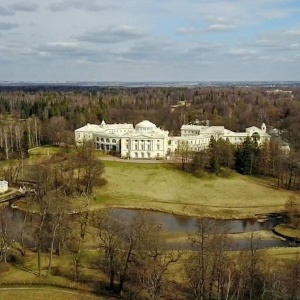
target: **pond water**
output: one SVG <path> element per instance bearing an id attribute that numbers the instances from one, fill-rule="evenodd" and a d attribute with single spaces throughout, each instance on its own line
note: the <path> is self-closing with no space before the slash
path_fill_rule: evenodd
<path id="1" fill-rule="evenodd" d="M 199 226 L 200 218 L 194 217 L 182 216 L 159 212 L 151 211 L 147 211 L 147 213 L 154 221 L 161 226 L 163 230 L 173 233 L 185 233 L 190 234 L 196 232 Z M 279 218 L 269 218 L 262 222 L 255 219 L 227 220 L 212 220 L 220 227 L 225 229 L 229 233 L 233 233 L 256 232 L 262 230 L 272 230 L 275 226 L 284 221 Z M 289 243 L 278 238 L 276 238 L 269 240 L 256 240 L 254 245 L 260 248 L 281 247 L 290 246 Z M 130 220 L 139 213 L 145 211 L 141 210 L 114 208 L 109 210 L 118 218 L 126 220 Z M 239 239 L 233 241 L 231 249 L 238 250 L 250 249 L 250 241 L 246 239 Z M 188 249 L 190 248 L 187 243 L 171 242 L 170 247 L 180 249 Z"/>
<path id="2" fill-rule="evenodd" d="M 147 211 L 147 213 L 156 223 L 161 225 L 164 230 L 172 232 L 185 232 L 189 233 L 196 232 L 198 228 L 201 219 L 196 217 L 183 216 L 166 213 L 151 211 Z M 281 222 L 274 218 L 270 218 L 260 223 L 257 219 L 225 220 L 218 220 L 220 219 L 213 220 L 216 224 L 224 228 L 228 229 L 228 233 L 240 233 L 253 231 L 266 230 L 271 230 L 276 225 Z M 115 208 L 110 210 L 117 216 L 125 220 L 130 220 L 137 214 L 144 211 L 143 210 L 123 209 Z"/>
<path id="3" fill-rule="evenodd" d="M 152 211 L 135 210 L 131 209 L 111 208 L 110 210 L 116 218 L 126 221 L 130 220 L 139 213 L 146 212 L 154 221 L 161 226 L 163 230 L 172 233 L 178 233 L 189 234 L 197 232 L 199 224 L 201 219 L 196 217 L 181 216 L 172 214 Z M 272 230 L 275 225 L 283 222 L 283 219 L 269 218 L 263 222 L 259 222 L 255 219 L 227 220 L 212 220 L 218 225 L 229 233 L 257 232 L 261 230 Z M 24 213 L 17 209 L 9 208 L 9 218 L 14 226 L 14 230 L 16 234 L 20 231 L 23 225 Z M 287 247 L 291 245 L 289 243 L 278 238 L 267 240 L 255 240 L 255 246 L 259 248 L 282 247 Z M 247 239 L 235 239 L 232 243 L 230 249 L 235 250 L 241 250 L 250 249 L 250 241 Z M 170 248 L 186 250 L 191 248 L 190 244 L 186 242 L 177 242 L 175 241 L 168 244 Z"/>

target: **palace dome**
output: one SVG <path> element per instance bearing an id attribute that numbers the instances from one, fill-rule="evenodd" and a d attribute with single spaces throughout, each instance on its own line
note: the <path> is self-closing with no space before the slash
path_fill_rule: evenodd
<path id="1" fill-rule="evenodd" d="M 147 120 L 143 120 L 143 121 L 137 124 L 136 123 L 135 129 L 138 131 L 153 131 L 157 129 L 156 125 L 151 122 Z"/>

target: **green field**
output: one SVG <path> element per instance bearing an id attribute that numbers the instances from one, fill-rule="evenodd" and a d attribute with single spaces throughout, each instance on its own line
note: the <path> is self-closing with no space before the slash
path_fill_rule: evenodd
<path id="1" fill-rule="evenodd" d="M 270 182 L 248 176 L 234 174 L 230 179 L 217 177 L 207 178 L 198 178 L 174 168 L 174 166 L 163 164 L 149 164 L 127 163 L 104 161 L 105 167 L 105 176 L 108 182 L 107 185 L 95 191 L 97 200 L 94 205 L 97 207 L 111 207 L 116 206 L 120 207 L 158 210 L 180 214 L 202 216 L 209 216 L 219 218 L 239 218 L 252 217 L 256 214 L 283 211 L 286 201 L 296 193 L 280 189 L 274 188 Z"/>

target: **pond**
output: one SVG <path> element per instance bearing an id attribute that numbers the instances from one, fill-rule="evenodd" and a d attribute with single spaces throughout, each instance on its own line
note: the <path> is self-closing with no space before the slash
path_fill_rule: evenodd
<path id="1" fill-rule="evenodd" d="M 172 232 L 185 232 L 189 233 L 196 232 L 198 228 L 201 219 L 196 217 L 185 216 L 175 215 L 169 213 L 165 213 L 152 211 L 147 211 L 147 213 L 156 223 L 161 225 L 164 230 Z M 224 228 L 227 228 L 229 233 L 240 233 L 263 230 L 271 230 L 276 225 L 283 221 L 273 218 L 268 219 L 259 221 L 256 219 L 248 219 L 226 220 L 222 220 L 218 219 L 214 220 L 215 223 Z M 115 208 L 114 209 L 110 209 L 115 215 L 126 220 L 132 219 L 138 212 L 146 212 L 142 210 L 127 209 Z"/>
<path id="2" fill-rule="evenodd" d="M 171 233 L 187 235 L 197 232 L 199 224 L 201 219 L 196 217 L 183 216 L 160 212 L 117 208 L 111 208 L 110 210 L 116 218 L 126 221 L 130 220 L 139 213 L 146 212 L 154 221 L 156 223 L 160 225 L 164 231 Z M 229 233 L 234 233 L 257 232 L 263 230 L 272 230 L 275 225 L 276 225 L 285 221 L 281 218 L 274 218 L 272 217 L 265 220 L 250 219 L 232 220 L 212 220 L 218 225 Z M 257 239 L 255 245 L 259 248 L 282 247 L 286 247 L 290 246 L 289 242 L 281 240 L 280 238 L 274 237 L 274 239 L 262 240 Z M 24 213 L 20 210 L 11 208 L 9 211 L 9 217 L 14 225 L 15 231 L 21 231 L 23 224 Z M 230 248 L 232 250 L 239 250 L 250 249 L 250 243 L 249 239 L 234 239 Z M 191 249 L 190 244 L 186 242 L 179 242 L 173 241 L 168 244 L 171 249 Z"/>
<path id="3" fill-rule="evenodd" d="M 182 216 L 159 212 L 151 211 L 147 211 L 147 213 L 157 224 L 161 225 L 162 229 L 171 233 L 185 233 L 190 234 L 196 232 L 198 228 L 201 219 L 196 217 Z M 226 229 L 229 233 L 235 233 L 256 232 L 262 230 L 271 230 L 278 224 L 284 221 L 280 218 L 270 218 L 265 220 L 250 219 L 232 220 L 215 220 L 213 221 L 222 228 Z M 256 246 L 259 248 L 282 247 L 289 246 L 289 243 L 278 238 L 267 240 L 256 240 Z M 109 209 L 117 217 L 126 220 L 130 220 L 137 214 L 144 211 L 142 210 L 124 209 L 118 208 Z M 250 241 L 246 239 L 239 239 L 233 241 L 232 249 L 237 250 L 250 249 Z M 183 249 L 189 249 L 187 243 L 182 243 L 172 242 L 173 247 Z"/>

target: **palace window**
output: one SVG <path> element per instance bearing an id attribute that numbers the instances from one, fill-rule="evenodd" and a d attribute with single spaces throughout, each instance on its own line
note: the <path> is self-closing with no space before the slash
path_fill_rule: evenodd
<path id="1" fill-rule="evenodd" d="M 111 141 L 107 138 L 106 141 L 108 143 Z"/>
<path id="2" fill-rule="evenodd" d="M 112 143 L 116 143 L 116 140 L 114 139 L 113 138 Z"/>

